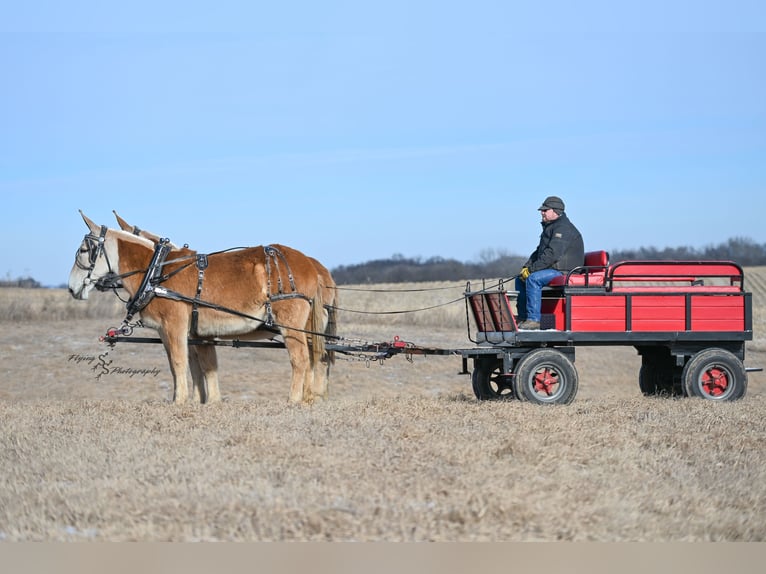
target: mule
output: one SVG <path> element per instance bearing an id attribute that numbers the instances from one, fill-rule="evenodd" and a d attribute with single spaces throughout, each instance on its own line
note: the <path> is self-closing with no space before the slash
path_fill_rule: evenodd
<path id="1" fill-rule="evenodd" d="M 205 402 L 220 400 L 220 393 L 218 383 L 216 347 L 207 345 L 189 345 L 189 361 L 192 377 L 193 400 Z M 324 303 L 323 318 L 322 325 L 319 332 L 325 335 L 325 341 L 336 338 L 337 332 L 336 312 L 337 304 L 337 286 L 328 269 L 313 257 L 308 257 L 316 269 Z M 330 366 L 334 364 L 334 352 L 325 348 L 321 361 L 313 361 L 313 375 L 310 399 L 327 398 L 329 391 Z M 129 223 L 114 210 L 112 211 L 121 230 L 149 239 L 155 245 L 161 241 L 161 236 Z M 309 335 L 309 343 L 313 345 L 313 335 Z M 311 331 L 311 325 L 307 325 L 306 330 Z M 237 337 L 242 339 L 248 336 Z"/>
<path id="2" fill-rule="evenodd" d="M 192 398 L 195 402 L 206 403 L 219 402 L 221 398 L 219 384 L 217 354 L 215 346 L 201 345 L 188 345 L 188 351 L 189 365 L 192 378 L 191 384 Z M 157 235 L 129 224 L 113 210 L 114 214 L 121 229 L 130 232 L 134 235 L 148 239 L 156 246 L 163 239 Z M 172 248 L 178 247 L 171 243 Z"/>
<path id="3" fill-rule="evenodd" d="M 324 354 L 324 338 L 315 336 L 309 345 L 309 334 L 319 332 L 324 320 L 325 311 L 315 263 L 300 251 L 284 245 L 274 245 L 235 249 L 204 255 L 190 249 L 173 247 L 163 241 L 156 245 L 149 240 L 124 231 L 97 225 L 81 212 L 88 230 L 76 254 L 68 284 L 71 295 L 76 299 L 85 300 L 94 288 L 106 289 L 119 284 L 130 296 L 127 321 L 134 313 L 140 313 L 142 324 L 157 330 L 166 352 L 173 380 L 173 402 L 182 404 L 188 400 L 189 336 L 205 340 L 245 336 L 249 338 L 273 338 L 275 331 L 281 335 L 288 353 L 292 373 L 288 400 L 293 403 L 312 402 L 314 364 Z"/>

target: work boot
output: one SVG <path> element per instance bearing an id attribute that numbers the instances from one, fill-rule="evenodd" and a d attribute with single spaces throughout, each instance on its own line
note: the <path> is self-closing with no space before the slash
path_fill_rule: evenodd
<path id="1" fill-rule="evenodd" d="M 540 322 L 532 320 L 525 320 L 518 325 L 519 330 L 540 330 Z"/>

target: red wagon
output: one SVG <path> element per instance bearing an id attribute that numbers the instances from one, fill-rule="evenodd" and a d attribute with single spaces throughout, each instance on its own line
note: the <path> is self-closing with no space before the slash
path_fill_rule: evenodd
<path id="1" fill-rule="evenodd" d="M 473 321 L 469 321 L 469 338 L 477 344 L 477 348 L 461 350 L 465 369 L 467 360 L 473 360 L 472 382 L 475 395 L 480 399 L 514 398 L 540 403 L 568 404 L 575 398 L 578 386 L 578 375 L 574 363 L 576 346 L 634 346 L 643 360 L 637 382 L 645 395 L 664 394 L 691 396 L 720 401 L 741 399 L 746 393 L 748 370 L 744 365 L 745 342 L 753 338 L 752 313 L 752 294 L 744 290 L 744 270 L 732 261 L 621 261 L 610 265 L 606 251 L 586 253 L 585 265 L 561 277 L 544 290 L 540 331 L 519 331 L 512 311 L 515 292 L 504 290 L 502 285 L 492 289 L 466 290 L 466 299 Z"/>

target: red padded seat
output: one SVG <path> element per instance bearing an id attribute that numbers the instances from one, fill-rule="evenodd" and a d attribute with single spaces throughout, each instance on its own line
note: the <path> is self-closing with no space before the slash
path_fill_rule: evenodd
<path id="1" fill-rule="evenodd" d="M 547 285 L 552 287 L 561 286 L 596 286 L 600 287 L 604 285 L 604 281 L 609 262 L 608 251 L 593 251 L 585 253 L 583 266 L 577 267 L 568 273 L 555 278 Z"/>

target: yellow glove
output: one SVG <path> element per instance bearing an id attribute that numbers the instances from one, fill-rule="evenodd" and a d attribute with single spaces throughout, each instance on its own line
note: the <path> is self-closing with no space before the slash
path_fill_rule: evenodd
<path id="1" fill-rule="evenodd" d="M 529 269 L 527 267 L 523 267 L 520 272 L 519 276 L 522 281 L 527 281 L 525 280 L 529 277 L 530 273 Z"/>

